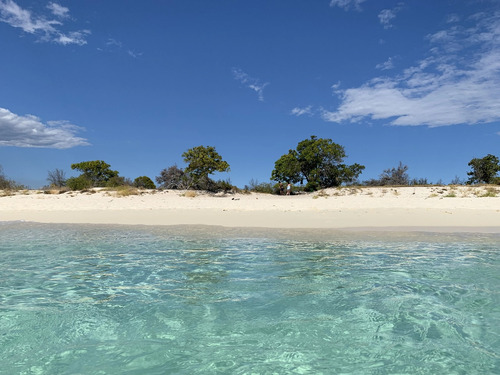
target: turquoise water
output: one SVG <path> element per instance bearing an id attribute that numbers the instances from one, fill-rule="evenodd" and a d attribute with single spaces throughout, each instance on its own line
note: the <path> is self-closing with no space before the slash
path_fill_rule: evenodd
<path id="1" fill-rule="evenodd" d="M 321 231 L 243 230 L 202 227 L 146 227 L 47 225 L 24 223 L 3 223 L 0 228 L 0 374 L 368 374 L 500 374 L 500 237 L 496 235 L 393 233 L 348 233 Z"/>

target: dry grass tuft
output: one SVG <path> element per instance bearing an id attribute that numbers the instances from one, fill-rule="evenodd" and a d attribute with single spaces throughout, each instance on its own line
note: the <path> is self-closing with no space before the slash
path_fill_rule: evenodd
<path id="1" fill-rule="evenodd" d="M 327 194 L 325 190 L 321 190 L 317 192 L 316 195 L 313 196 L 313 199 L 318 199 L 320 197 L 327 198 L 329 197 L 328 192 Z"/>
<path id="2" fill-rule="evenodd" d="M 139 195 L 141 194 L 139 190 L 137 188 L 129 186 L 122 186 L 117 188 L 116 187 L 115 195 L 118 197 L 125 197 L 135 195 Z"/>
<path id="3" fill-rule="evenodd" d="M 45 190 L 43 190 L 43 194 L 55 195 L 62 194 L 63 194 L 69 191 L 69 190 L 70 189 L 62 187 L 64 188 L 52 188 Z"/>
<path id="4" fill-rule="evenodd" d="M 498 193 L 498 189 L 494 187 L 486 187 L 484 193 L 480 196 L 483 197 L 496 197 Z"/>
<path id="5" fill-rule="evenodd" d="M 0 190 L 0 197 L 4 197 L 13 196 L 14 194 L 14 192 L 12 190 L 8 189 L 4 190 Z"/>
<path id="6" fill-rule="evenodd" d="M 190 198 L 195 198 L 197 195 L 196 191 L 189 190 L 184 193 L 184 196 Z"/>

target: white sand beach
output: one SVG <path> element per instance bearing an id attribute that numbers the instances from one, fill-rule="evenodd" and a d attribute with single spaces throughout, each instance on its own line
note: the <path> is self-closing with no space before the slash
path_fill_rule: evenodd
<path id="1" fill-rule="evenodd" d="M 158 191 L 144 191 L 137 195 L 120 196 L 117 192 L 96 189 L 88 192 L 68 192 L 61 194 L 52 194 L 41 191 L 23 191 L 7 194 L 0 194 L 0 221 L 27 221 L 50 223 L 126 224 L 133 225 L 214 225 L 230 227 L 290 228 L 375 229 L 445 231 L 500 232 L 500 187 L 490 186 L 431 186 L 427 187 L 372 187 L 354 188 L 348 187 L 329 189 L 314 193 L 286 196 L 280 196 L 254 193 L 248 194 L 210 194 L 202 192 L 189 192 L 172 190 Z"/>

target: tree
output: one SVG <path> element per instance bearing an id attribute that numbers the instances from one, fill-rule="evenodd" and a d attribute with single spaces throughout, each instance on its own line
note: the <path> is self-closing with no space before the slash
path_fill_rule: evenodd
<path id="1" fill-rule="evenodd" d="M 307 181 L 306 187 L 306 191 L 312 191 L 324 188 L 339 186 L 343 183 L 351 183 L 355 181 L 364 169 L 365 167 L 359 164 L 347 165 L 342 163 L 344 158 L 347 156 L 343 147 L 335 143 L 330 139 L 317 138 L 316 136 L 311 136 L 310 139 L 306 139 L 298 143 L 296 150 L 289 150 L 288 154 L 283 155 L 275 163 L 275 168 L 272 172 L 271 179 L 277 181 L 285 181 L 289 183 L 295 183 Z"/>
<path id="2" fill-rule="evenodd" d="M 100 160 L 94 161 L 87 161 L 79 163 L 73 164 L 71 166 L 72 169 L 82 172 L 81 176 L 89 180 L 92 186 L 105 186 L 108 181 L 112 178 L 118 176 L 118 172 L 110 169 L 110 165 Z"/>
<path id="3" fill-rule="evenodd" d="M 216 151 L 215 147 L 209 146 L 198 146 L 188 150 L 182 154 L 184 160 L 188 165 L 184 172 L 190 175 L 193 179 L 194 184 L 203 189 L 205 185 L 209 185 L 211 181 L 208 176 L 216 172 L 227 172 L 230 168 L 229 164 L 225 161 L 222 158 Z"/>
<path id="4" fill-rule="evenodd" d="M 54 169 L 56 170 L 50 171 L 49 170 L 47 180 L 50 184 L 51 186 L 58 187 L 64 187 L 66 184 L 66 180 L 65 173 L 63 170 L 59 169 Z"/>
<path id="5" fill-rule="evenodd" d="M 468 184 L 481 183 L 487 183 L 485 184 L 495 183 L 497 178 L 496 176 L 500 169 L 499 158 L 493 155 L 489 154 L 481 159 L 477 158 L 472 159 L 468 164 L 472 169 L 471 171 L 466 173 L 469 177 Z"/>
<path id="6" fill-rule="evenodd" d="M 271 179 L 275 181 L 279 182 L 286 181 L 284 182 L 295 184 L 303 181 L 303 176 L 301 172 L 301 166 L 297 156 L 297 150 L 289 150 L 288 154 L 282 155 L 275 163 L 275 168 L 272 172 Z"/>
<path id="7" fill-rule="evenodd" d="M 160 172 L 160 176 L 156 177 L 156 181 L 161 188 L 168 189 L 187 189 L 191 186 L 191 182 L 189 178 L 185 173 L 183 169 L 179 168 L 176 164 L 168 168 L 164 169 Z"/>
<path id="8" fill-rule="evenodd" d="M 141 176 L 139 177 L 138 177 L 134 180 L 133 185 L 138 188 L 149 189 L 156 189 L 156 185 L 154 183 L 149 177 L 145 176 Z"/>

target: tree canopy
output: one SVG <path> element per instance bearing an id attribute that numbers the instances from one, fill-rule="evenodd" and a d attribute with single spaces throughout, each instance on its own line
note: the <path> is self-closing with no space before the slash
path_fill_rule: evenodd
<path id="1" fill-rule="evenodd" d="M 184 171 L 186 173 L 193 177 L 195 185 L 202 181 L 208 181 L 208 176 L 216 172 L 225 172 L 229 171 L 230 167 L 228 163 L 222 159 L 220 155 L 213 146 L 198 146 L 190 149 L 183 153 L 182 156 L 184 160 L 188 165 Z"/>
<path id="2" fill-rule="evenodd" d="M 359 164 L 345 165 L 342 160 L 347 156 L 343 147 L 335 143 L 330 139 L 318 138 L 314 135 L 309 138 L 299 142 L 295 150 L 291 150 L 286 154 L 282 155 L 275 163 L 275 168 L 272 172 L 271 179 L 277 181 L 285 181 L 291 183 L 301 183 L 305 180 L 307 181 L 306 188 L 307 191 L 313 191 L 318 189 L 339 186 L 344 183 L 351 183 L 355 181 L 364 169 L 365 167 Z"/>
<path id="3" fill-rule="evenodd" d="M 472 170 L 466 174 L 470 177 L 467 182 L 468 184 L 481 183 L 486 183 L 488 184 L 497 182 L 498 178 L 499 177 L 495 177 L 500 170 L 499 158 L 493 155 L 489 154 L 482 158 L 475 158 L 471 160 L 468 164 Z"/>
<path id="4" fill-rule="evenodd" d="M 80 171 L 83 174 L 79 177 L 83 177 L 90 181 L 92 186 L 103 186 L 112 178 L 118 176 L 118 172 L 110 169 L 110 165 L 101 160 L 97 160 L 93 161 L 88 161 L 77 163 L 71 165 L 71 169 Z"/>
<path id="5" fill-rule="evenodd" d="M 148 176 L 139 176 L 134 180 L 133 185 L 138 188 L 151 189 L 156 189 L 156 185 L 154 183 Z"/>

